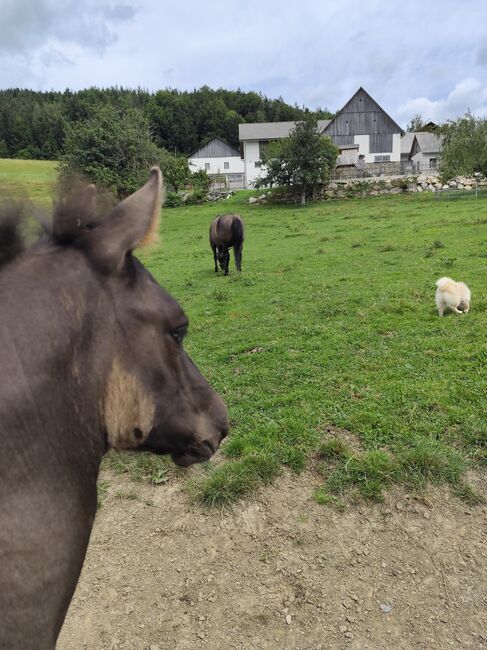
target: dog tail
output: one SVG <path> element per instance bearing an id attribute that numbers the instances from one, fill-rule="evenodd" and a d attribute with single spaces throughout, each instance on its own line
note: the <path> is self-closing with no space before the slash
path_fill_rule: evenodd
<path id="1" fill-rule="evenodd" d="M 442 277 L 436 282 L 436 286 L 437 286 L 439 290 L 443 290 L 449 285 L 447 284 L 454 283 L 452 279 L 448 277 Z"/>

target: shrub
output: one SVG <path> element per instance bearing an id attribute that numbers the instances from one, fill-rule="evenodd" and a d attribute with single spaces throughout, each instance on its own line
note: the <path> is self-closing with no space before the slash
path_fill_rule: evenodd
<path id="1" fill-rule="evenodd" d="M 147 120 L 139 109 L 130 109 L 122 111 L 108 105 L 96 108 L 88 118 L 69 126 L 66 134 L 65 151 L 60 163 L 61 178 L 66 178 L 80 173 L 92 181 L 109 189 L 120 198 L 134 192 L 145 182 L 150 166 L 161 165 L 166 153 L 152 141 Z"/>

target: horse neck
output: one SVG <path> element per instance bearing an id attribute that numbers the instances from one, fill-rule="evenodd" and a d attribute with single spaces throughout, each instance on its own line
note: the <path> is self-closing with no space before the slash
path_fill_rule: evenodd
<path id="1" fill-rule="evenodd" d="M 86 466 L 91 474 L 96 474 L 105 446 L 98 406 L 102 377 L 93 365 L 97 350 L 93 340 L 93 322 L 98 310 L 93 308 L 96 298 L 91 277 L 78 253 L 63 255 L 54 250 L 32 254 L 4 269 L 0 276 L 0 297 L 3 313 L 0 328 L 3 374 L 0 380 L 0 433 L 14 453 L 22 454 L 26 468 L 46 466 Z"/>

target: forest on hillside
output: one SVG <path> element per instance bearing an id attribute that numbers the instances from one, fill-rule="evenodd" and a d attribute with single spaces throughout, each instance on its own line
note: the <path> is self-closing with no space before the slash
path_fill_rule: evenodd
<path id="1" fill-rule="evenodd" d="M 270 99 L 259 93 L 205 88 L 189 91 L 166 89 L 152 93 L 141 89 L 128 89 L 115 87 L 106 89 L 92 88 L 75 92 L 69 90 L 44 92 L 21 89 L 0 90 L 0 158 L 18 158 L 56 160 L 63 154 L 66 135 L 71 126 L 90 120 L 91 115 L 102 106 L 107 105 L 116 109 L 121 116 L 127 109 L 138 109 L 148 122 L 154 143 L 170 152 L 188 155 L 211 138 L 216 136 L 238 148 L 238 124 L 247 122 L 266 122 L 298 120 L 309 112 L 318 119 L 327 119 L 334 115 L 327 110 L 308 111 L 305 107 L 292 106 L 284 102 L 282 98 Z"/>

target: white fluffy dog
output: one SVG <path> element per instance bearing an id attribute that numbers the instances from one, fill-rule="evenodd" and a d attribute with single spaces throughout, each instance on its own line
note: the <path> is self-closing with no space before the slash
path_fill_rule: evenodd
<path id="1" fill-rule="evenodd" d="M 449 308 L 457 314 L 468 312 L 470 307 L 471 292 L 466 284 L 462 282 L 457 282 L 447 277 L 441 277 L 436 283 L 437 288 L 435 298 L 436 303 L 440 317 L 443 316 L 445 307 Z"/>

